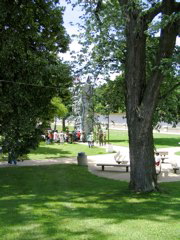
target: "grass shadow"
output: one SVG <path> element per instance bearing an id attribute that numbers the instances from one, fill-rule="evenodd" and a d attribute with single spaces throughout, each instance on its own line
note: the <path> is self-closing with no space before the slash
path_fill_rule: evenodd
<path id="1" fill-rule="evenodd" d="M 159 227 L 161 227 L 161 234 L 163 239 L 162 221 L 166 221 L 166 226 L 171 226 L 173 232 L 174 223 L 180 221 L 180 211 L 179 207 L 180 201 L 180 195 L 179 191 L 180 183 L 173 183 L 161 184 L 167 191 L 163 193 L 142 194 L 137 195 L 127 190 L 128 183 L 111 180 L 98 177 L 91 174 L 84 167 L 61 165 L 56 166 L 30 167 L 0 169 L 1 178 L 0 181 L 0 202 L 1 208 L 0 215 L 1 221 L 3 226 L 7 227 L 7 231 L 0 230 L 5 240 L 9 233 L 19 229 L 21 236 L 15 239 L 37 239 L 33 235 L 41 239 L 66 239 L 70 240 L 83 239 L 102 239 L 106 240 L 111 239 L 132 239 L 131 233 L 139 231 L 138 227 L 143 230 L 144 236 L 148 236 L 147 223 L 150 230 L 155 225 L 154 232 L 158 232 Z M 122 231 L 126 231 L 126 237 L 121 237 Z M 25 238 L 26 232 L 28 228 L 27 236 Z M 44 236 L 41 236 L 42 232 Z M 151 239 L 150 237 L 145 239 Z"/>

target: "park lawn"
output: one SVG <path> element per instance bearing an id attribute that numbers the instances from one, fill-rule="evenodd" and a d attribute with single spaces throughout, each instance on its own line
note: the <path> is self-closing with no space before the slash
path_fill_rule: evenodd
<path id="1" fill-rule="evenodd" d="M 29 153 L 28 155 L 28 159 L 35 160 L 45 159 L 54 158 L 74 157 L 76 157 L 77 156 L 79 152 L 85 152 L 87 156 L 88 155 L 93 155 L 104 154 L 106 153 L 106 149 L 96 147 L 90 148 L 86 145 L 88 144 L 77 144 L 79 143 L 68 144 L 66 143 L 62 145 L 62 144 L 55 143 L 51 144 L 46 144 L 45 142 L 41 142 L 40 146 L 35 150 L 31 151 L 30 155 Z"/>
<path id="2" fill-rule="evenodd" d="M 88 155 L 92 155 L 105 154 L 106 150 L 102 148 L 95 147 L 91 149 L 88 148 L 87 144 L 84 145 L 75 143 L 73 144 L 66 144 L 62 145 L 56 144 L 50 144 L 48 145 L 43 142 L 39 146 L 36 150 L 32 150 L 30 154 L 28 154 L 28 159 L 37 159 L 35 160 L 42 159 L 54 158 L 71 157 L 76 157 L 78 154 L 78 152 L 85 152 L 87 156 Z M 179 135 L 168 134 L 154 133 L 154 140 L 156 148 L 171 147 L 179 147 L 180 137 Z M 110 143 L 114 145 L 123 146 L 127 146 L 128 148 L 128 135 L 127 131 L 119 130 L 110 130 Z M 0 161 L 2 160 L 0 155 Z"/>
<path id="3" fill-rule="evenodd" d="M 75 157 L 77 156 L 79 152 L 85 152 L 87 156 L 88 155 L 92 155 L 105 154 L 107 149 L 103 148 L 94 147 L 92 148 L 88 148 L 87 144 L 80 144 L 76 143 L 70 144 L 64 143 L 66 144 L 61 145 L 57 143 L 51 144 L 47 144 L 43 141 L 36 150 L 32 150 L 30 154 L 28 154 L 28 159 L 37 160 L 43 159 L 58 158 L 71 157 Z M 156 148 L 171 147 L 179 146 L 178 145 L 179 140 L 180 142 L 179 135 L 163 134 L 156 133 L 154 134 L 155 144 Z M 110 133 L 110 142 L 114 145 L 124 146 L 128 146 L 128 136 L 127 131 L 115 130 L 111 130 Z"/>
<path id="4" fill-rule="evenodd" d="M 176 147 L 180 146 L 179 145 L 178 143 L 180 142 L 180 135 L 170 134 L 158 133 L 154 133 L 154 141 L 156 148 Z M 110 130 L 110 142 L 114 145 L 124 146 L 128 146 L 128 132 L 124 130 Z"/>
<path id="5" fill-rule="evenodd" d="M 154 133 L 154 141 L 156 148 L 160 148 L 175 147 L 179 146 L 180 139 L 180 135 L 172 134 L 158 133 Z M 118 130 L 110 129 L 110 133 L 109 137 L 110 143 L 112 143 L 114 145 L 125 146 L 129 146 L 129 143 L 128 134 L 127 130 Z M 57 127 L 58 131 L 62 130 L 62 126 L 61 125 L 57 125 Z M 68 126 L 71 132 L 73 130 L 73 126 Z M 107 138 L 108 140 L 108 135 Z M 53 128 L 53 125 L 52 126 Z"/>
<path id="6" fill-rule="evenodd" d="M 16 167 L 0 168 L 0 232 L 1 240 L 96 240 L 138 240 L 142 239 L 151 240 L 175 240 L 180 239 L 179 223 L 180 221 L 180 182 L 168 183 L 161 184 L 162 193 L 141 194 L 137 195 L 128 191 L 128 183 L 98 177 L 89 173 L 85 167 L 74 165 L 52 165 L 50 166 Z"/>
<path id="7" fill-rule="evenodd" d="M 180 155 L 180 152 L 177 152 L 174 154 L 179 155 Z"/>

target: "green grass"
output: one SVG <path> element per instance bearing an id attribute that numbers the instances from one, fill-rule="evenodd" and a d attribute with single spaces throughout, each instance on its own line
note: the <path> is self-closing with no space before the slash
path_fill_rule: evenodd
<path id="1" fill-rule="evenodd" d="M 110 134 L 109 139 L 112 144 L 115 145 L 125 146 L 129 146 L 128 133 L 127 131 L 117 130 L 110 130 Z"/>
<path id="2" fill-rule="evenodd" d="M 31 152 L 28 156 L 29 159 L 37 159 L 35 160 L 44 159 L 54 158 L 71 157 L 76 157 L 78 154 L 78 152 L 85 152 L 87 156 L 88 155 L 93 155 L 104 154 L 106 153 L 105 149 L 96 147 L 92 148 L 93 149 L 88 148 L 87 143 L 86 145 L 78 144 L 66 144 L 62 145 L 58 144 L 50 144 L 48 145 L 43 142 L 42 142 L 39 147 L 39 148 Z M 156 148 L 171 147 L 179 146 L 177 142 L 180 142 L 179 135 L 164 134 L 156 133 L 154 134 L 155 144 Z M 124 146 L 128 146 L 128 136 L 127 131 L 114 130 L 110 130 L 110 142 L 114 145 Z"/>
<path id="3" fill-rule="evenodd" d="M 154 140 L 156 148 L 176 147 L 179 146 L 180 139 L 180 135 L 170 134 L 158 133 L 154 133 Z M 116 130 L 110 129 L 110 142 L 115 145 L 124 146 L 129 146 L 128 135 L 128 134 L 127 130 Z M 62 130 L 62 126 L 61 125 L 57 125 L 57 129 L 60 131 Z M 71 132 L 73 129 L 73 127 L 72 126 L 68 126 Z M 52 125 L 52 129 L 53 127 L 55 125 Z"/>
<path id="4" fill-rule="evenodd" d="M 179 147 L 180 137 L 180 135 L 166 134 L 155 133 L 154 135 L 155 143 L 155 144 L 158 148 L 163 147 Z"/>
<path id="5" fill-rule="evenodd" d="M 41 143 L 38 149 L 37 149 L 31 152 L 28 156 L 29 159 L 45 159 L 52 158 L 69 157 L 73 157 L 77 156 L 78 152 L 84 152 L 88 155 L 106 154 L 105 149 L 95 147 L 91 149 L 89 149 L 87 145 L 77 144 L 63 144 L 65 145 L 54 144 L 46 145 L 45 143 Z M 180 137 L 179 135 L 167 134 L 155 133 L 154 136 L 154 140 L 156 148 L 171 147 L 179 147 Z M 110 142 L 114 145 L 124 146 L 128 146 L 128 135 L 127 131 L 117 130 L 110 130 Z M 2 156 L 0 156 L 0 161 L 2 160 Z"/>
<path id="6" fill-rule="evenodd" d="M 180 155 L 180 152 L 177 152 L 174 154 L 179 155 Z"/>
<path id="7" fill-rule="evenodd" d="M 180 142 L 180 135 L 170 134 L 154 133 L 154 140 L 156 148 L 171 147 L 177 147 L 179 146 L 178 142 Z M 115 145 L 126 146 L 128 146 L 128 135 L 127 131 L 117 130 L 110 130 L 110 142 Z"/>
<path id="8" fill-rule="evenodd" d="M 93 155 L 104 154 L 106 153 L 105 149 L 96 147 L 90 148 L 86 145 L 80 144 L 66 144 L 66 143 L 62 145 L 55 143 L 57 144 L 45 144 L 43 141 L 38 148 L 30 153 L 29 155 L 28 153 L 28 158 L 31 159 L 39 160 L 42 159 L 57 158 L 70 157 L 75 157 L 77 156 L 79 152 L 85 152 L 87 156 L 88 155 Z"/>
<path id="9" fill-rule="evenodd" d="M 175 240 L 180 239 L 180 231 L 179 227 L 180 217 L 180 182 L 168 183 L 160 184 L 164 190 L 163 193 L 156 193 L 141 195 L 135 195 L 127 190 L 128 184 L 123 182 L 97 177 L 89 173 L 85 167 L 73 165 L 52 165 L 50 166 L 20 167 L 0 168 L 0 232 L 1 240 L 122 240 L 153 240 Z"/>

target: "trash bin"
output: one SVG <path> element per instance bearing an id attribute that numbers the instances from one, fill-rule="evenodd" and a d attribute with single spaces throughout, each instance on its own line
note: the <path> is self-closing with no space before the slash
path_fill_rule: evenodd
<path id="1" fill-rule="evenodd" d="M 80 154 L 79 152 L 77 157 L 78 165 L 85 166 L 89 165 L 87 163 L 87 156 L 84 152 L 80 152 Z"/>
<path id="2" fill-rule="evenodd" d="M 106 152 L 111 153 L 113 152 L 113 145 L 109 144 L 108 144 L 106 148 Z"/>

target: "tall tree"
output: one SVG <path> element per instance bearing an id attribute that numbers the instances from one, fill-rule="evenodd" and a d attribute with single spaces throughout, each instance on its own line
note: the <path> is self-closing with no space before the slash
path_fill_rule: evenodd
<path id="1" fill-rule="evenodd" d="M 0 134 L 3 140 L 3 150 L 8 152 L 13 149 L 17 156 L 28 152 L 30 148 L 37 146 L 40 134 L 52 115 L 52 108 L 51 99 L 55 96 L 59 96 L 63 99 L 70 95 L 68 89 L 71 84 L 72 80 L 69 66 L 61 62 L 58 57 L 58 52 L 65 52 L 68 48 L 69 38 L 63 26 L 63 9 L 57 5 L 58 1 L 52 0 L 9 1 L 2 0 L 0 3 L 0 91 L 1 104 L 0 115 Z"/>
<path id="2" fill-rule="evenodd" d="M 157 188 L 157 181 L 154 160 L 154 149 L 152 125 L 153 114 L 158 100 L 160 88 L 164 78 L 163 67 L 170 68 L 171 64 L 170 58 L 172 57 L 178 31 L 178 20 L 176 17 L 175 13 L 178 13 L 177 5 L 175 1 L 165 0 L 157 3 L 148 10 L 143 12 L 137 1 L 119 1 L 119 3 L 126 8 L 126 37 L 127 45 L 125 78 L 127 91 L 126 96 L 126 108 L 128 127 L 130 152 L 131 168 L 131 174 L 130 187 L 136 191 L 151 191 L 155 188 Z M 159 12 L 162 14 L 162 18 L 166 17 L 167 21 L 162 27 L 159 40 L 159 46 L 155 58 L 155 64 L 151 70 L 151 74 L 149 78 L 146 77 L 146 48 L 147 38 L 146 31 L 148 30 L 148 26 Z"/>
<path id="3" fill-rule="evenodd" d="M 153 134 L 153 117 L 155 109 L 159 100 L 160 92 L 160 88 L 165 80 L 166 71 L 171 71 L 173 63 L 172 57 L 175 46 L 176 39 L 179 29 L 179 11 L 180 3 L 174 0 L 153 0 L 149 1 L 131 0 L 112 0 L 108 1 L 98 0 L 90 3 L 87 1 L 81 3 L 86 11 L 85 19 L 87 24 L 86 33 L 86 37 L 85 45 L 96 41 L 96 45 L 89 51 L 85 52 L 91 55 L 98 65 L 95 69 L 111 64 L 113 70 L 115 62 L 125 68 L 126 110 L 129 137 L 130 159 L 131 168 L 130 179 L 130 188 L 139 192 L 149 192 L 158 189 L 157 178 L 155 170 Z M 147 63 L 149 61 L 147 53 L 148 49 L 149 36 L 156 38 L 156 49 L 154 49 L 153 58 L 149 67 Z M 160 20 L 159 29 L 160 34 L 158 39 L 152 31 L 152 27 L 154 19 L 159 16 Z M 170 90 L 174 87 L 180 86 L 178 83 L 168 89 Z M 97 52 L 92 51 L 96 48 Z"/>

